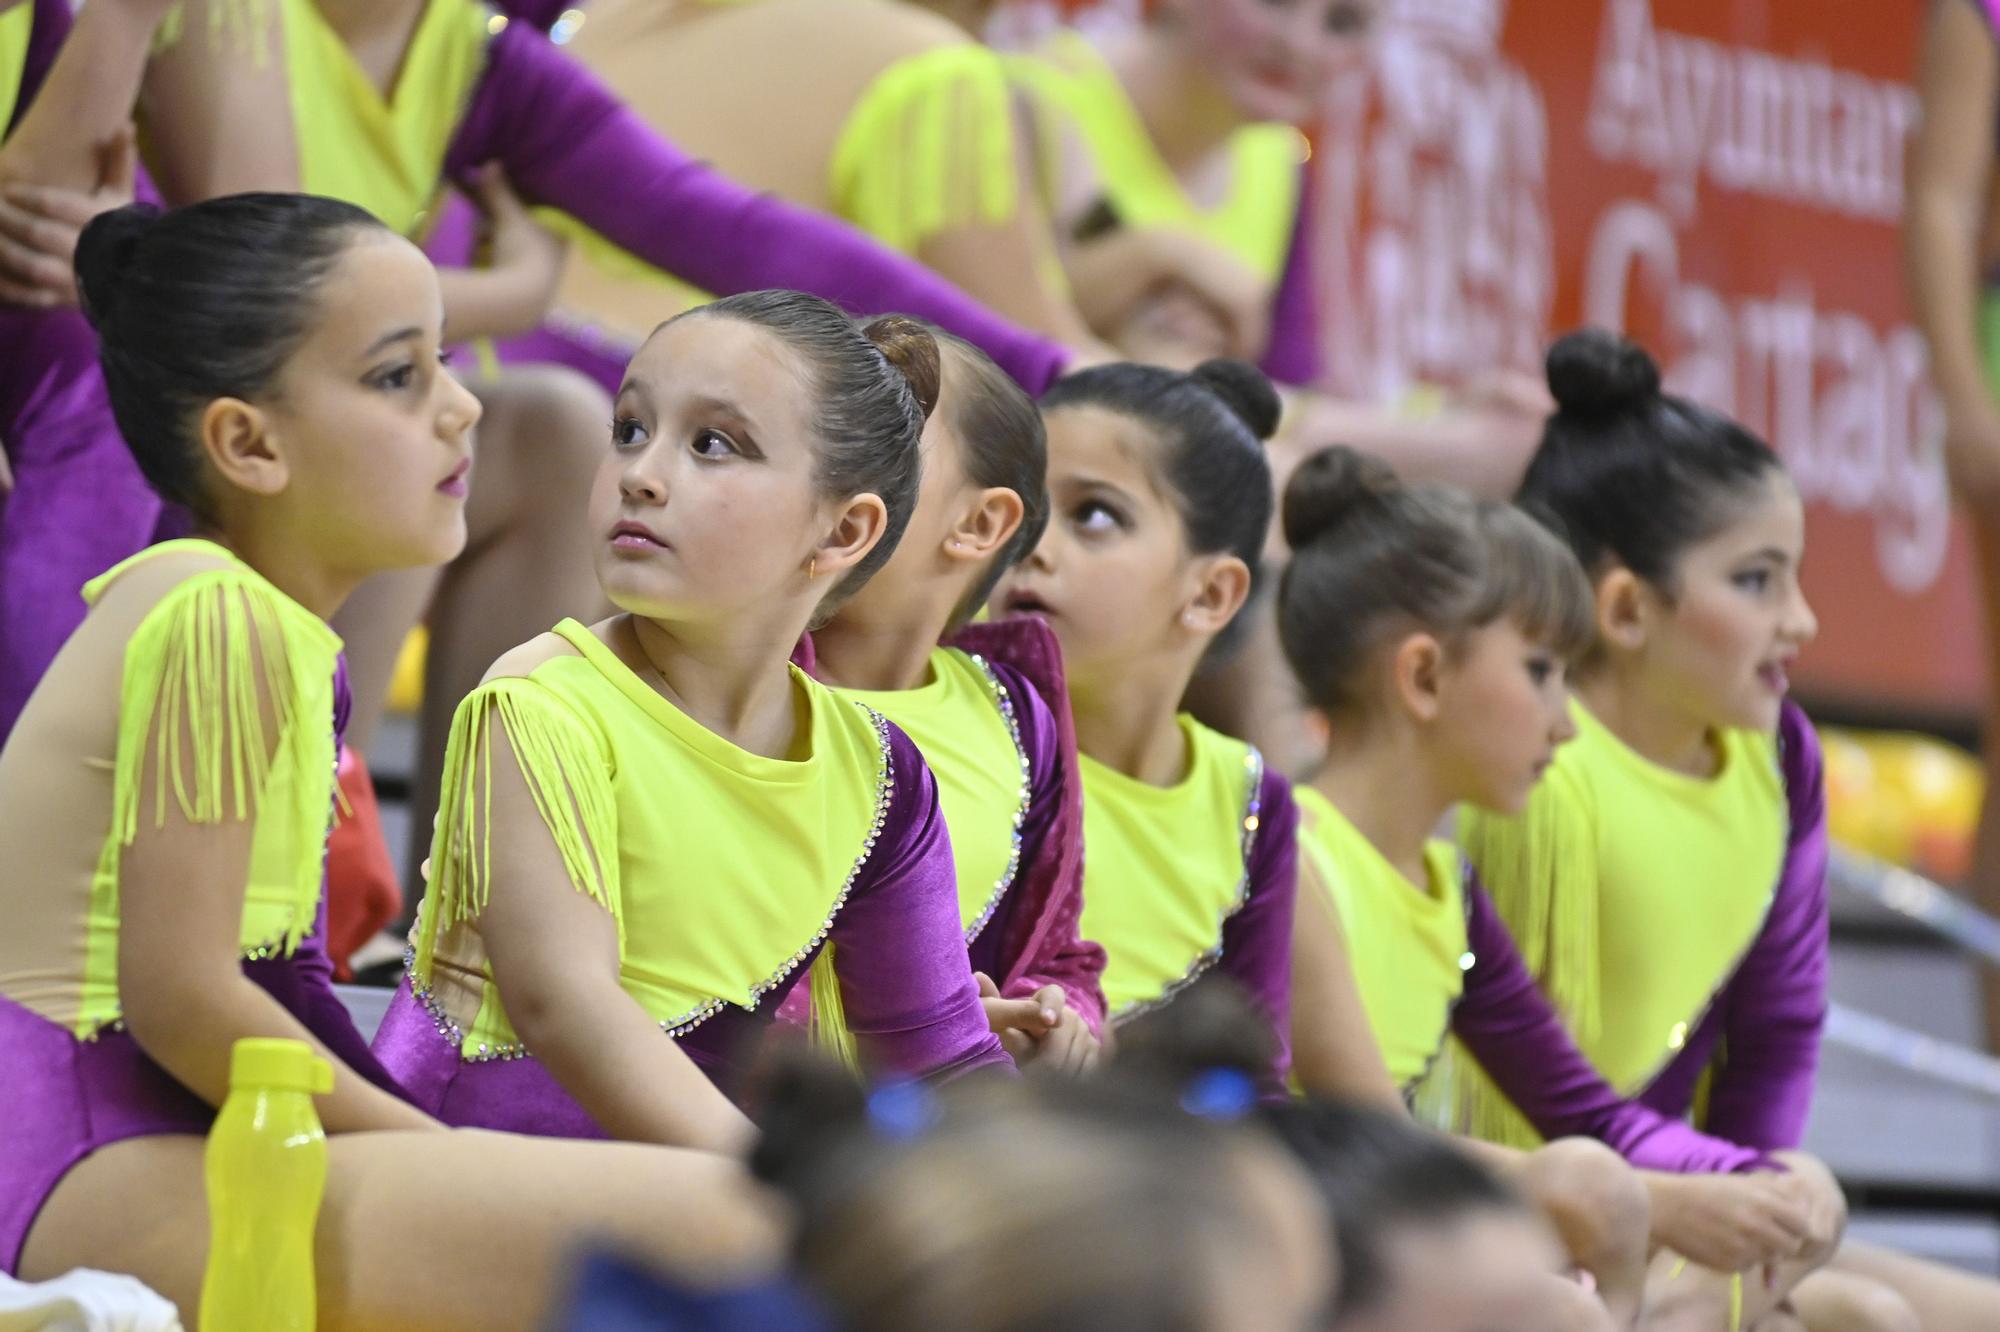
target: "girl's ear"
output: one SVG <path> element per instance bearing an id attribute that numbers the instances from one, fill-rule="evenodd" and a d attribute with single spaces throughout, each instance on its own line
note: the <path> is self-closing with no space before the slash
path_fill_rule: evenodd
<path id="1" fill-rule="evenodd" d="M 1251 575 L 1247 563 L 1231 553 L 1206 557 L 1196 564 L 1192 595 L 1180 612 L 1180 624 L 1192 633 L 1209 637 L 1221 633 L 1247 601 L 1251 587 Z"/>
<path id="2" fill-rule="evenodd" d="M 809 567 L 814 577 L 843 574 L 865 558 L 886 532 L 888 521 L 886 506 L 880 497 L 873 493 L 864 493 L 849 499 L 833 517 L 833 522 L 812 550 Z"/>
<path id="3" fill-rule="evenodd" d="M 990 487 L 978 493 L 973 504 L 964 512 L 946 535 L 944 549 L 947 558 L 983 563 L 997 555 L 1019 529 L 1025 515 L 1025 507 L 1019 495 L 1008 487 Z"/>
<path id="4" fill-rule="evenodd" d="M 203 453 L 221 481 L 228 487 L 265 497 L 279 495 L 289 483 L 289 467 L 282 444 L 265 413 L 250 403 L 227 397 L 211 401 L 203 411 L 199 426 L 199 438 Z"/>
<path id="5" fill-rule="evenodd" d="M 1415 721 L 1427 723 L 1435 719 L 1440 712 L 1442 678 L 1445 655 L 1442 644 L 1430 633 L 1418 632 L 1409 635 L 1396 645 L 1391 655 L 1391 667 L 1394 699 Z"/>
<path id="6" fill-rule="evenodd" d="M 1599 578 L 1596 587 L 1596 606 L 1597 628 L 1600 641 L 1614 650 L 1636 653 L 1645 646 L 1658 600 L 1649 585 L 1630 570 L 1621 565 L 1612 568 Z"/>

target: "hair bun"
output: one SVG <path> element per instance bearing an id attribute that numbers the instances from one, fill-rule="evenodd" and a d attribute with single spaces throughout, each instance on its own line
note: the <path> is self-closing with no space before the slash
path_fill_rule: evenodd
<path id="1" fill-rule="evenodd" d="M 904 315 L 885 315 L 872 320 L 863 327 L 864 335 L 909 383 L 926 422 L 934 411 L 941 393 L 941 354 L 937 341 L 921 322 Z"/>
<path id="2" fill-rule="evenodd" d="M 138 242 L 156 223 L 161 211 L 152 205 L 130 204 L 100 214 L 85 226 L 76 245 L 74 265 L 84 313 L 97 329 L 114 316 L 119 297 L 126 284 Z"/>
<path id="3" fill-rule="evenodd" d="M 1282 505 L 1283 535 L 1293 551 L 1303 550 L 1319 536 L 1350 519 L 1357 511 L 1403 491 L 1404 485 L 1388 462 L 1346 446 L 1331 446 L 1309 457 L 1296 471 L 1287 486 Z"/>
<path id="4" fill-rule="evenodd" d="M 1660 394 L 1661 380 L 1659 369 L 1652 357 L 1638 344 L 1602 328 L 1585 328 L 1562 337 L 1550 349 L 1545 360 L 1548 384 L 1561 412 L 1576 416 L 1606 416 L 1624 411 Z"/>
<path id="5" fill-rule="evenodd" d="M 1282 402 L 1270 381 L 1256 366 L 1241 360 L 1218 357 L 1202 363 L 1191 372 L 1189 377 L 1223 401 L 1260 441 L 1268 441 L 1276 431 L 1282 411 Z"/>

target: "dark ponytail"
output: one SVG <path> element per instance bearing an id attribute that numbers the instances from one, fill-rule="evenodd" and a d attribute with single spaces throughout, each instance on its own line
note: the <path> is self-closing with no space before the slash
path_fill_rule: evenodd
<path id="1" fill-rule="evenodd" d="M 74 261 L 85 314 L 97 332 L 106 386 L 115 419 L 147 482 L 164 498 L 201 514 L 207 507 L 195 430 L 201 410 L 220 397 L 253 400 L 265 396 L 311 326 L 321 285 L 358 232 L 390 233 L 369 213 L 348 203 L 312 195 L 259 193 L 221 197 L 169 212 L 135 204 L 101 214 L 83 229 Z"/>

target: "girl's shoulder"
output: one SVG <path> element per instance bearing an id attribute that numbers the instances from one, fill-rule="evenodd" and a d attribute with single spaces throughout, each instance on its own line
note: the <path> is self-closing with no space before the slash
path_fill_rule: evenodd
<path id="1" fill-rule="evenodd" d="M 582 654 L 571 640 L 556 630 L 550 630 L 508 651 L 494 661 L 480 681 L 482 685 L 505 679 L 525 679 L 550 662 L 562 658 L 580 658 Z"/>

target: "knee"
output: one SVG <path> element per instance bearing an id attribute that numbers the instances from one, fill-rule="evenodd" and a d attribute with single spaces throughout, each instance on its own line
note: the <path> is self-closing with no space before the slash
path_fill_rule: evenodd
<path id="1" fill-rule="evenodd" d="M 1550 1295 L 1543 1313 L 1542 1324 L 1552 1332 L 1614 1332 L 1616 1322 L 1602 1300 L 1596 1295 L 1573 1281 L 1557 1278 L 1552 1280 Z"/>
<path id="2" fill-rule="evenodd" d="M 481 466 L 503 469 L 531 487 L 588 484 L 595 461 L 605 448 L 612 403 L 600 385 L 578 372 L 556 365 L 510 366 L 503 377 L 479 389 L 487 412 L 480 425 Z"/>
<path id="3" fill-rule="evenodd" d="M 1837 1288 L 1813 1301 L 1810 1322 L 1813 1332 L 1923 1332 L 1923 1324 L 1914 1309 L 1902 1295 L 1887 1285 L 1867 1279 L 1848 1279 L 1839 1282 Z"/>
<path id="4" fill-rule="evenodd" d="M 1523 1189 L 1551 1216 L 1576 1259 L 1585 1264 L 1619 1255 L 1643 1256 L 1647 1249 L 1651 1218 L 1647 1192 L 1637 1172 L 1613 1150 L 1594 1140 L 1562 1139 L 1531 1153 L 1518 1179 Z"/>

